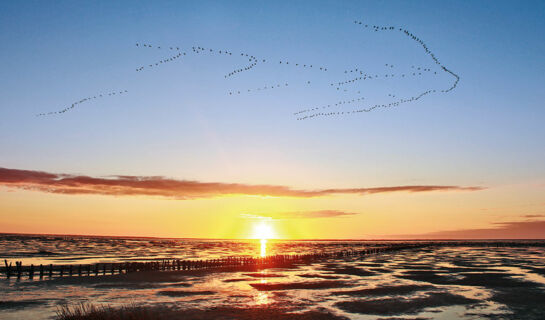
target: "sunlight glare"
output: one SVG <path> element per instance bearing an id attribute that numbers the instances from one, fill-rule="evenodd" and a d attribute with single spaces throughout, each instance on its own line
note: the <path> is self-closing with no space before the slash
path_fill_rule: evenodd
<path id="1" fill-rule="evenodd" d="M 269 239 L 273 238 L 273 231 L 270 225 L 263 221 L 259 222 L 261 223 L 255 225 L 254 230 L 254 238 L 257 239 Z"/>
<path id="2" fill-rule="evenodd" d="M 260 241 L 261 245 L 261 249 L 260 253 L 261 257 L 265 257 L 266 255 L 267 239 L 261 239 Z"/>
<path id="3" fill-rule="evenodd" d="M 267 244 L 267 239 L 271 239 L 273 236 L 273 231 L 270 225 L 265 222 L 266 221 L 261 221 L 260 223 L 255 225 L 254 230 L 254 238 L 259 239 L 260 239 L 260 254 L 261 258 L 266 256 Z"/>

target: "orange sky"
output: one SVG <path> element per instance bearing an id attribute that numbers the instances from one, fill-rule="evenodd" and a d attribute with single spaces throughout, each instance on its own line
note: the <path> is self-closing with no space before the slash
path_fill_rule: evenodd
<path id="1" fill-rule="evenodd" d="M 416 237 L 423 234 L 429 237 L 476 237 L 475 228 L 483 235 L 498 237 L 512 237 L 516 234 L 533 238 L 542 231 L 539 221 L 543 220 L 543 187 L 520 185 L 487 187 L 480 190 L 429 190 L 415 193 L 413 189 L 376 193 L 356 192 L 336 193 L 325 187 L 319 190 L 330 190 L 310 196 L 294 193 L 267 195 L 243 194 L 253 192 L 251 186 L 239 187 L 247 191 L 223 194 L 212 193 L 188 199 L 177 198 L 170 195 L 139 195 L 82 194 L 75 192 L 59 192 L 55 184 L 62 185 L 57 176 L 48 189 L 28 177 L 17 180 L 13 174 L 19 171 L 10 171 L 9 177 L 4 168 L 4 175 L 0 177 L 3 186 L 0 190 L 0 232 L 17 233 L 83 234 L 104 235 L 124 235 L 170 237 L 228 238 L 254 238 L 254 226 L 265 218 L 277 238 L 296 239 L 322 238 L 353 239 Z M 301 190 L 293 187 L 269 186 L 267 190 Z M 77 185 L 78 190 L 87 188 L 80 180 Z M 467 232 L 447 233 L 443 231 L 467 230 Z M 513 226 L 509 222 L 528 222 Z M 518 231 L 514 233 L 511 229 L 516 227 Z M 488 229 L 496 230 L 489 234 Z"/>

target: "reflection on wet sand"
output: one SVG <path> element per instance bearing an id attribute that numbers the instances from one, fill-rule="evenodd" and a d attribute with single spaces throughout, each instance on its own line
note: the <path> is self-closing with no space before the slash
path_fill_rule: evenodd
<path id="1" fill-rule="evenodd" d="M 261 239 L 260 242 L 260 256 L 262 257 L 266 257 L 267 255 L 267 239 Z"/>
<path id="2" fill-rule="evenodd" d="M 0 289 L 4 294 L 0 302 L 1 319 L 46 318 L 54 315 L 57 305 L 66 302 L 106 303 L 114 307 L 135 303 L 152 308 L 167 308 L 185 315 L 193 314 L 195 318 L 212 318 L 220 310 L 226 314 L 238 313 L 241 319 L 251 315 L 272 313 L 280 319 L 292 311 L 299 315 L 291 317 L 304 319 L 310 315 L 317 319 L 340 319 L 344 317 L 356 319 L 398 318 L 463 319 L 488 318 L 519 319 L 543 319 L 545 314 L 542 304 L 545 299 L 543 276 L 538 272 L 545 269 L 545 248 L 508 248 L 451 247 L 445 248 L 393 252 L 363 257 L 334 258 L 310 265 L 302 264 L 284 268 L 185 273 L 181 272 L 142 273 L 101 277 L 56 279 L 41 282 L 1 280 Z M 316 246 L 322 248 L 339 248 L 340 244 L 330 243 Z M 277 243 L 269 241 L 267 249 L 277 250 Z M 256 254 L 260 254 L 260 243 L 253 242 Z"/>

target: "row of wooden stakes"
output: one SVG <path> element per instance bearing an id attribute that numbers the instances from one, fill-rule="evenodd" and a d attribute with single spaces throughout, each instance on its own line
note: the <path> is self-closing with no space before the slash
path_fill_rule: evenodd
<path id="1" fill-rule="evenodd" d="M 177 271 L 211 269 L 230 267 L 279 267 L 297 263 L 307 264 L 318 260 L 356 256 L 360 256 L 407 249 L 418 249 L 450 246 L 517 247 L 537 246 L 544 247 L 545 241 L 525 242 L 516 242 L 496 241 L 492 242 L 474 241 L 459 241 L 441 242 L 433 241 L 434 242 L 402 243 L 386 244 L 382 246 L 368 248 L 361 250 L 344 250 L 332 252 L 323 252 L 307 254 L 275 255 L 263 257 L 254 257 L 242 256 L 217 259 L 197 260 L 167 259 L 143 262 L 98 263 L 81 265 L 38 265 L 23 266 L 22 261 L 16 261 L 14 266 L 9 261 L 4 260 L 5 267 L 0 268 L 0 273 L 4 273 L 7 279 L 13 276 L 20 279 L 26 275 L 30 280 L 39 277 L 39 279 L 68 276 L 92 276 L 120 274 L 142 271 Z"/>

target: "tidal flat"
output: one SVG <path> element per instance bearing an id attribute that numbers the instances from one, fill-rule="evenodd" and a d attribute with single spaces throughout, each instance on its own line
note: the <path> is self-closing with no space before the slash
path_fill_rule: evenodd
<path id="1" fill-rule="evenodd" d="M 72 308 L 83 305 L 110 315 L 99 319 L 125 319 L 129 314 L 139 319 L 370 319 L 545 319 L 545 277 L 541 271 L 545 269 L 545 247 L 440 247 L 432 250 L 407 250 L 360 257 L 333 258 L 311 264 L 296 264 L 288 268 L 235 268 L 210 271 L 206 270 L 184 271 L 154 271 L 112 275 L 54 278 L 50 280 L 0 279 L 0 312 L 3 319 L 61 319 L 57 312 L 63 307 Z M 94 317 L 62 319 L 98 319 Z"/>

